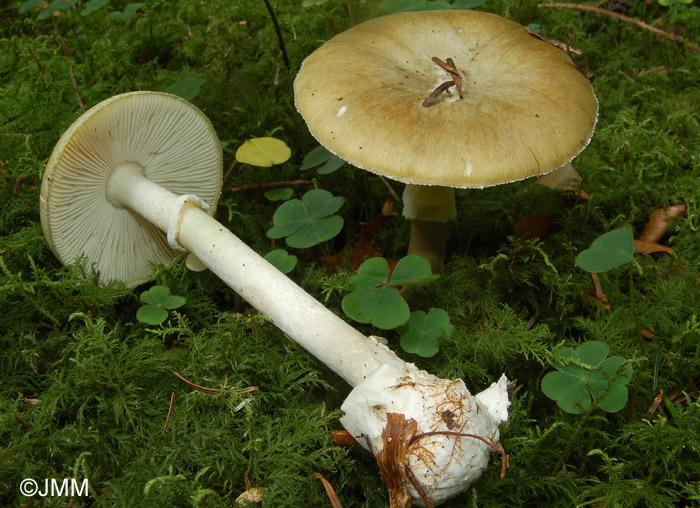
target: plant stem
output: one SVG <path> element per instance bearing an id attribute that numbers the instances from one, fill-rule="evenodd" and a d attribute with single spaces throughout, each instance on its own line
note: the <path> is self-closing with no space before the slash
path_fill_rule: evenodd
<path id="1" fill-rule="evenodd" d="M 629 423 L 633 419 L 634 411 L 641 383 L 641 375 L 646 359 L 646 349 L 641 332 L 641 328 L 637 308 L 634 287 L 634 262 L 630 262 L 629 280 L 630 304 L 632 311 L 635 324 L 635 334 L 639 347 L 642 358 L 638 367 L 636 376 L 635 385 L 628 408 L 627 419 Z"/>
<path id="2" fill-rule="evenodd" d="M 279 24 L 273 9 L 271 5 L 268 0 L 263 0 L 267 8 L 273 22 L 274 27 L 277 35 L 278 41 L 285 65 L 288 69 L 290 67 L 290 63 L 287 55 L 286 48 Z"/>

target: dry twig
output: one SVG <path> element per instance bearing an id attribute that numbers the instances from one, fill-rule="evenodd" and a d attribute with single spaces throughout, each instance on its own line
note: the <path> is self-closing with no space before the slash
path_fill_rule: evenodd
<path id="1" fill-rule="evenodd" d="M 682 37 L 670 32 L 659 29 L 638 19 L 595 6 L 583 4 L 561 3 L 538 3 L 537 8 L 545 8 L 568 9 L 594 13 L 610 17 L 629 23 L 633 24 L 641 28 L 649 31 L 659 36 L 677 43 L 685 45 L 689 49 L 696 52 L 700 52 L 700 47 L 694 44 L 689 42 Z"/>
<path id="2" fill-rule="evenodd" d="M 293 180 L 289 181 L 283 181 L 271 182 L 256 184 L 245 185 L 241 186 L 233 187 L 228 190 L 231 192 L 239 192 L 253 190 L 257 190 L 278 188 L 282 187 L 300 185 L 310 185 L 314 183 L 314 180 Z"/>
<path id="3" fill-rule="evenodd" d="M 79 107 L 81 110 L 85 110 L 85 105 L 79 92 L 77 82 L 72 66 L 69 68 L 71 79 L 75 92 Z"/>

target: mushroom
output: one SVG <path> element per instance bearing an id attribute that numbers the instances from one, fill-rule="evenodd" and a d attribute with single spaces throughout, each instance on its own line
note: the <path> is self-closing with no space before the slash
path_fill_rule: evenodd
<path id="1" fill-rule="evenodd" d="M 435 270 L 443 264 L 447 235 L 447 221 L 456 217 L 454 188 L 481 188 L 545 174 L 570 162 L 589 143 L 597 120 L 598 102 L 588 80 L 564 51 L 530 33 L 525 27 L 493 14 L 467 10 L 437 10 L 394 14 L 369 20 L 333 37 L 305 59 L 294 83 L 296 106 L 314 137 L 332 153 L 356 166 L 407 184 L 403 195 L 405 216 L 412 221 L 408 253 L 426 256 Z"/>
<path id="2" fill-rule="evenodd" d="M 103 280 L 114 278 L 133 284 L 145 277 L 148 263 L 168 261 L 175 250 L 187 250 L 290 337 L 354 387 L 343 405 L 342 424 L 360 443 L 376 455 L 397 506 L 409 506 L 412 498 L 435 504 L 464 489 L 486 468 L 490 448 L 498 448 L 498 425 L 507 419 L 508 397 L 505 376 L 474 397 L 461 380 L 442 380 L 404 361 L 374 337 L 366 337 L 322 305 L 211 217 L 220 186 L 221 152 L 215 132 L 204 115 L 192 105 L 172 95 L 154 92 L 135 92 L 109 98 L 83 114 L 60 139 L 48 163 L 41 188 L 41 219 L 47 241 L 63 264 L 84 256 Z M 190 194 L 188 189 L 195 189 L 203 195 Z"/>

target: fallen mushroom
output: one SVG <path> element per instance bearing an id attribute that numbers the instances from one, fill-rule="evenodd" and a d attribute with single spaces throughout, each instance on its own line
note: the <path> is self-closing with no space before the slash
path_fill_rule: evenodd
<path id="1" fill-rule="evenodd" d="M 369 20 L 333 37 L 305 59 L 294 83 L 296 106 L 314 137 L 331 152 L 354 165 L 407 184 L 404 193 L 404 216 L 412 221 L 408 252 L 429 258 L 435 271 L 443 263 L 449 220 L 456 217 L 454 188 L 481 188 L 545 174 L 570 162 L 589 143 L 597 120 L 598 104 L 590 83 L 564 51 L 539 38 L 533 37 L 525 27 L 493 14 L 468 10 L 438 10 L 395 14 Z"/>
<path id="2" fill-rule="evenodd" d="M 388 416 L 399 414 L 416 428 L 409 441 L 405 441 L 401 470 L 410 471 L 416 483 L 400 483 L 405 495 L 435 504 L 461 491 L 478 478 L 487 464 L 490 447 L 498 440 L 498 424 L 507 419 L 508 399 L 505 376 L 482 393 L 472 397 L 461 380 L 442 380 L 405 362 L 374 338 L 364 336 L 314 299 L 210 216 L 218 191 L 221 162 L 220 147 L 214 131 L 206 117 L 192 105 L 172 95 L 154 92 L 135 92 L 113 97 L 93 107 L 76 121 L 61 138 L 50 159 L 43 178 L 41 194 L 41 221 L 48 243 L 61 261 L 68 264 L 83 255 L 103 280 L 118 279 L 132 285 L 145 276 L 150 262 L 164 262 L 176 250 L 188 250 L 273 323 L 354 387 L 341 409 L 346 413 L 341 422 L 354 437 L 377 456 L 384 449 Z M 189 188 L 195 188 L 193 180 L 209 180 L 207 198 L 187 193 Z M 190 168 L 197 168 L 196 178 L 189 174 Z M 118 229 L 123 224 L 130 224 L 128 231 Z"/>

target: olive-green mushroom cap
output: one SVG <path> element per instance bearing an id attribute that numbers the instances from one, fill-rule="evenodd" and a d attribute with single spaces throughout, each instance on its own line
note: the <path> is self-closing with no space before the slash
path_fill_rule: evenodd
<path id="1" fill-rule="evenodd" d="M 305 59 L 294 84 L 296 105 L 314 137 L 329 150 L 354 165 L 405 183 L 459 187 L 485 187 L 543 174 L 570 162 L 589 143 L 597 121 L 598 103 L 590 83 L 564 51 L 530 34 L 525 27 L 493 14 L 474 11 L 440 10 L 394 14 L 370 20 L 333 37 Z M 445 61 L 452 59 L 462 78 L 462 99 L 453 85 L 425 108 L 424 101 L 440 84 L 452 79 L 452 75 L 433 61 L 433 56 Z"/>

